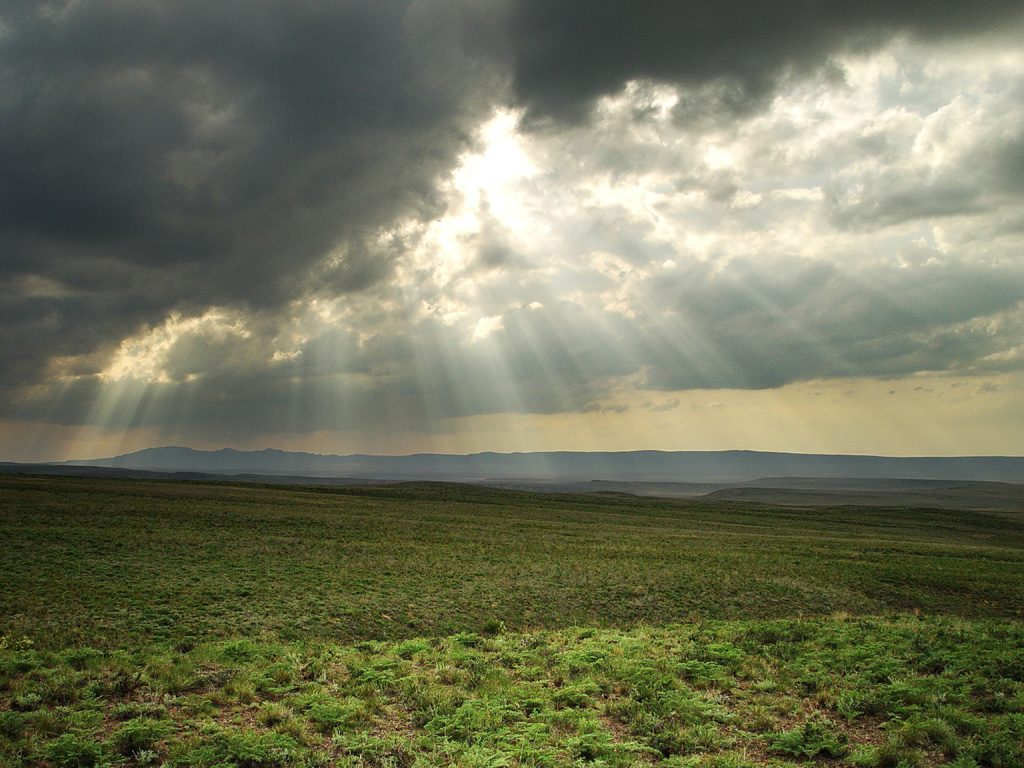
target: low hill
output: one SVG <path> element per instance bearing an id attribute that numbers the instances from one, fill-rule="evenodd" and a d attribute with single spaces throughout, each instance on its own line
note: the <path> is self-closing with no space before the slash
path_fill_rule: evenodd
<path id="1" fill-rule="evenodd" d="M 847 478 L 959 480 L 1024 483 L 1024 457 L 899 457 L 778 453 L 750 451 L 680 451 L 481 453 L 468 455 L 418 454 L 405 456 L 325 455 L 274 450 L 240 451 L 230 449 L 199 451 L 182 447 L 161 447 L 109 458 L 63 462 L 62 466 L 86 466 L 162 472 L 192 472 L 231 475 L 245 474 L 401 480 L 492 481 L 498 478 L 510 481 L 608 481 L 730 484 L 768 478 Z"/>

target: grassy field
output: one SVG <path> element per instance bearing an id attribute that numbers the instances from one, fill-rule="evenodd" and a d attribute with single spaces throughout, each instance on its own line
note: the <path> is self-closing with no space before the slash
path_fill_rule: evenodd
<path id="1" fill-rule="evenodd" d="M 319 766 L 804 765 L 1010 767 L 1024 765 L 1024 526 L 1020 515 L 953 511 L 834 508 L 796 510 L 746 504 L 593 495 L 561 496 L 431 484 L 362 488 L 305 488 L 4 475 L 0 485 L 0 764 L 16 766 Z"/>

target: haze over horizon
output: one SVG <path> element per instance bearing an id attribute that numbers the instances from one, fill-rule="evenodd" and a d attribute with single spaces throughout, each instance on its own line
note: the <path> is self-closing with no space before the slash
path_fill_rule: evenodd
<path id="1" fill-rule="evenodd" d="M 7 0 L 0 9 L 0 461 L 88 460 L 163 445 L 362 454 L 734 449 L 890 456 L 1024 455 L 1024 9 L 1019 2 L 651 2 L 560 0 L 270 0 L 224 1 Z"/>

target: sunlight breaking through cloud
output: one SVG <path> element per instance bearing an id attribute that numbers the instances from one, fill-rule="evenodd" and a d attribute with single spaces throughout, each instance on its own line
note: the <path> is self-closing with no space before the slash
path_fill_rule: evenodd
<path id="1" fill-rule="evenodd" d="M 184 318 L 179 314 L 172 315 L 163 325 L 123 341 L 107 368 L 99 373 L 99 379 L 105 383 L 130 379 L 146 383 L 169 383 L 173 381 L 193 381 L 211 365 L 211 360 L 203 359 L 205 355 L 216 355 L 219 348 L 232 346 L 238 341 L 252 336 L 239 317 L 229 317 L 224 311 L 211 309 L 199 318 Z M 182 364 L 187 357 L 189 366 L 194 366 L 196 370 L 182 369 Z"/>
<path id="2" fill-rule="evenodd" d="M 97 171 L 99 149 L 82 150 L 95 194 L 68 178 L 64 201 L 45 203 L 7 229 L 13 267 L 0 274 L 5 293 L 4 417 L 11 421 L 188 436 L 208 429 L 246 446 L 269 440 L 383 446 L 580 447 L 581 434 L 598 446 L 750 447 L 788 420 L 787 447 L 878 446 L 875 450 L 985 450 L 985 438 L 959 438 L 952 387 L 986 395 L 983 419 L 1000 451 L 1014 444 L 1009 425 L 1021 422 L 1017 380 L 1024 367 L 1023 62 L 1019 36 L 1000 27 L 982 37 L 930 35 L 900 23 L 871 43 L 764 51 L 765 79 L 753 78 L 739 50 L 722 49 L 722 70 L 677 69 L 660 49 L 634 66 L 608 55 L 608 78 L 544 69 L 544 40 L 510 64 L 499 44 L 483 54 L 457 36 L 484 21 L 461 3 L 406 17 L 403 5 L 386 3 L 328 13 L 331 31 L 356 25 L 372 43 L 349 40 L 360 77 L 333 80 L 330 100 L 274 59 L 264 77 L 210 60 L 204 70 L 172 69 L 162 75 L 181 92 L 148 90 L 156 62 L 114 87 L 113 71 L 94 80 L 109 100 L 124 89 L 125 108 L 107 114 L 85 94 L 81 107 L 102 111 L 105 121 L 81 124 L 88 137 L 128 120 L 136 133 L 124 133 L 127 187 Z M 908 386 L 919 379 L 945 383 L 927 396 Z M 830 414 L 806 388 L 811 382 L 828 394 Z M 132 107 L 168 133 L 130 121 Z M 559 91 L 559 77 L 580 79 L 575 90 Z M 22 125 L 19 153 L 33 137 Z"/>

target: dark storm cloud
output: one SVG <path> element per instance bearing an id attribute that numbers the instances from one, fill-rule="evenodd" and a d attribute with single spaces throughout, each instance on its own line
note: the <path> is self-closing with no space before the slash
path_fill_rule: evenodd
<path id="1" fill-rule="evenodd" d="M 20 359 L 24 367 L 2 373 L 19 381 L 64 347 L 87 352 L 98 334 L 115 343 L 143 323 L 159 323 L 172 308 L 195 313 L 210 305 L 268 307 L 303 294 L 312 267 L 336 246 L 342 255 L 328 271 L 317 266 L 314 278 L 338 291 L 360 290 L 386 277 L 390 259 L 369 256 L 361 238 L 400 215 L 434 215 L 441 209 L 433 185 L 467 143 L 466 137 L 489 106 L 482 98 L 490 71 L 463 55 L 466 9 L 457 3 L 386 0 L 331 3 L 260 0 L 240 2 L 155 2 L 7 3 L 0 11 L 0 277 L 11 291 L 27 276 L 59 284 L 62 294 L 43 301 L 6 297 L 25 334 L 5 331 L 5 361 Z"/>
<path id="2" fill-rule="evenodd" d="M 1021 5 L 1013 0 L 982 0 L 968 5 L 954 0 L 910 0 L 905 2 L 802 0 L 723 0 L 715 2 L 608 0 L 523 0 L 513 6 L 511 44 L 515 59 L 514 89 L 519 100 L 530 109 L 532 116 L 574 121 L 585 118 L 594 99 L 617 92 L 628 80 L 645 79 L 691 85 L 716 84 L 708 94 L 711 110 L 739 115 L 765 100 L 781 77 L 806 74 L 827 64 L 831 54 L 868 48 L 901 33 L 926 38 L 954 37 L 1020 20 Z M 680 104 L 680 120 L 700 119 L 709 113 Z"/>
<path id="3" fill-rule="evenodd" d="M 1020 21 L 1020 3 L 747 1 L 443 0 L 191 0 L 46 2 L 9 0 L 0 6 L 0 411 L 75 424 L 118 386 L 142 400 L 117 414 L 127 426 L 172 420 L 260 430 L 325 429 L 380 421 L 512 411 L 549 413 L 578 410 L 607 396 L 624 376 L 645 377 L 649 387 L 767 387 L 816 376 L 969 370 L 977 359 L 1009 350 L 1011 331 L 993 333 L 969 323 L 1013 310 L 1024 296 L 1019 272 L 972 269 L 941 273 L 883 271 L 862 281 L 838 268 L 785 260 L 719 271 L 690 265 L 629 297 L 637 317 L 563 298 L 567 293 L 522 290 L 522 305 L 509 309 L 499 290 L 471 310 L 493 323 L 490 334 L 397 310 L 339 313 L 337 329 L 282 343 L 293 302 L 380 290 L 380 306 L 403 304 L 396 268 L 413 244 L 377 232 L 404 217 L 436 219 L 446 202 L 438 186 L 491 108 L 508 102 L 528 108 L 530 119 L 578 123 L 579 177 L 550 178 L 553 199 L 601 174 L 615 179 L 646 162 L 723 205 L 744 189 L 739 171 L 702 169 L 696 149 L 631 145 L 632 128 L 654 118 L 655 106 L 637 107 L 601 152 L 590 152 L 584 119 L 596 99 L 637 78 L 679 84 L 673 124 L 699 131 L 746 118 L 769 103 L 780 84 L 811 75 L 840 83 L 831 55 L 871 47 L 902 33 L 925 39 L 969 34 Z M 1024 165 L 1019 120 L 945 177 L 882 172 L 845 198 L 846 177 L 838 179 L 831 220 L 852 230 L 989 209 L 994 196 L 1019 196 Z M 614 290 L 616 283 L 583 265 L 591 253 L 610 252 L 637 270 L 680 256 L 675 245 L 629 227 L 626 212 L 603 220 L 596 208 L 563 217 L 568 247 L 530 276 L 530 256 L 483 198 L 475 213 L 481 228 L 463 238 L 473 276 L 572 281 L 581 296 Z M 67 384 L 60 403 L 24 394 L 54 372 L 87 377 L 102 369 L 118 346 L 147 326 L 158 335 L 168 317 L 200 318 L 213 306 L 228 313 L 177 337 L 159 356 L 155 380 L 106 384 L 88 378 Z M 894 164 L 906 147 L 862 136 L 849 152 Z"/>
<path id="4" fill-rule="evenodd" d="M 750 261 L 734 264 L 724 277 L 701 263 L 683 271 L 671 283 L 655 286 L 653 306 L 667 307 L 668 326 L 649 326 L 640 350 L 645 359 L 649 385 L 655 389 L 726 388 L 770 388 L 808 379 L 853 376 L 896 377 L 924 372 L 989 373 L 1018 369 L 1019 361 L 1006 356 L 1020 344 L 1015 320 L 995 320 L 1006 312 L 1010 318 L 1024 307 L 1024 270 L 1017 266 L 996 269 L 954 262 L 935 267 L 875 268 L 861 275 L 819 262 L 786 259 L 765 264 Z"/>
<path id="5" fill-rule="evenodd" d="M 885 226 L 921 219 L 929 219 L 983 212 L 988 209 L 980 201 L 982 190 L 961 179 L 944 179 L 937 182 L 928 180 L 909 178 L 903 173 L 891 172 L 872 182 L 877 186 L 854 202 L 843 200 L 845 187 L 828 189 L 826 203 L 832 223 L 841 228 L 855 228 L 869 226 Z"/>

